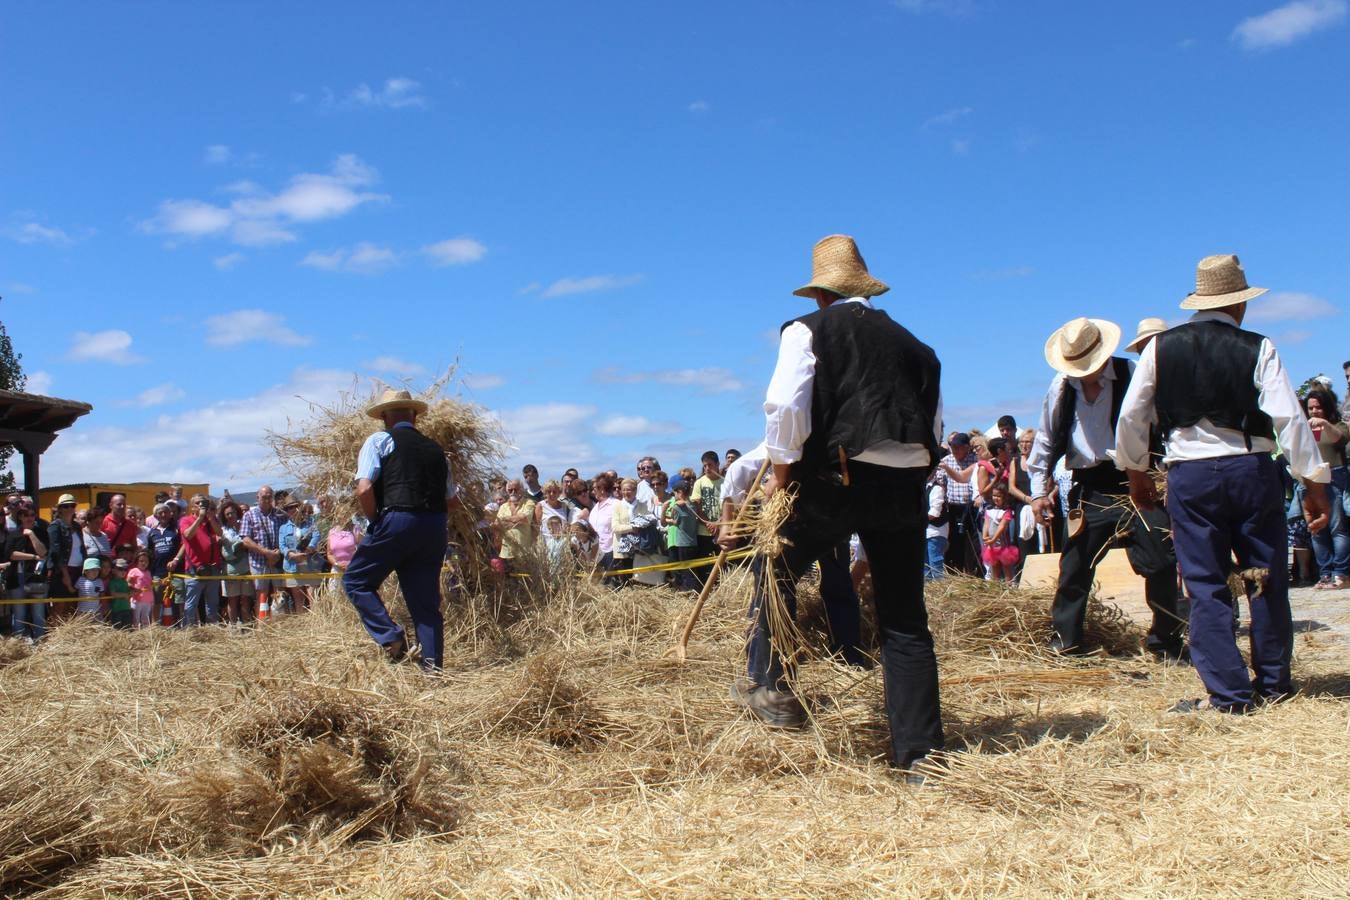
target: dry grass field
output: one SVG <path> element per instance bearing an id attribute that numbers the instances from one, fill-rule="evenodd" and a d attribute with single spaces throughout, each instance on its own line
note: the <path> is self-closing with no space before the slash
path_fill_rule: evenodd
<path id="1" fill-rule="evenodd" d="M 848 896 L 852 895 L 1339 896 L 1350 894 L 1350 677 L 1345 654 L 1309 631 L 1298 637 L 1298 698 L 1244 718 L 1166 713 L 1171 701 L 1200 692 L 1192 670 L 1162 666 L 1133 650 L 1139 635 L 1108 609 L 1094 607 L 1091 632 L 1115 653 L 1066 662 L 1043 654 L 1046 595 L 1006 595 L 980 582 L 950 580 L 931 592 L 930 605 L 942 672 L 951 770 L 920 789 L 904 785 L 884 764 L 886 737 L 878 674 L 816 660 L 801 673 L 814 723 L 802 733 L 774 732 L 755 723 L 725 697 L 738 666 L 747 574 L 738 569 L 716 591 L 684 664 L 664 657 L 689 602 L 665 589 L 609 591 L 582 584 L 551 597 L 460 598 L 450 603 L 446 673 L 433 679 L 383 660 L 340 597 L 325 595 L 314 611 L 249 631 L 121 632 L 80 624 L 60 628 L 36 653 L 9 643 L 0 652 L 0 893 L 44 896 L 585 895 Z M 819 603 L 807 590 L 803 613 L 809 638 L 821 643 Z"/>

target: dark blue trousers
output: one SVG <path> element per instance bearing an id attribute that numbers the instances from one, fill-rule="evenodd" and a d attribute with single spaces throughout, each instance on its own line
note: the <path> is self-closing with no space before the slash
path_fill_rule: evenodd
<path id="1" fill-rule="evenodd" d="M 379 594 L 379 588 L 391 572 L 396 573 L 420 645 L 423 667 L 430 669 L 440 669 L 443 659 L 443 617 L 441 611 L 440 576 L 447 546 L 447 518 L 445 512 L 420 512 L 388 511 L 378 519 L 357 549 L 341 582 L 370 636 L 379 644 L 385 645 L 399 640 L 405 632 L 391 618 Z"/>
<path id="2" fill-rule="evenodd" d="M 1170 465 L 1167 481 L 1167 509 L 1171 518 L 1173 540 L 1182 577 L 1192 598 L 1189 628 L 1190 659 L 1216 707 L 1245 708 L 1256 698 L 1274 697 L 1291 691 L 1290 674 L 1292 623 L 1288 594 L 1287 536 L 1282 484 L 1275 462 L 1264 453 L 1181 462 Z M 1235 554 L 1240 568 L 1261 568 L 1270 571 L 1264 587 L 1258 586 L 1249 597 L 1251 616 L 1250 650 L 1254 678 L 1250 675 L 1234 640 L 1232 596 L 1227 580 L 1231 567 L 1231 554 Z"/>

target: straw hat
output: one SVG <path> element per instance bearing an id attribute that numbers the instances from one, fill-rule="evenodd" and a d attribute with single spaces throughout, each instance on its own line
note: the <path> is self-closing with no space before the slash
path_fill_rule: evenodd
<path id="1" fill-rule="evenodd" d="M 870 275 L 853 238 L 846 235 L 830 235 L 817 242 L 812 250 L 813 270 L 810 282 L 792 293 L 797 296 L 810 297 L 812 289 L 821 288 L 834 292 L 843 297 L 870 297 L 879 295 L 889 290 L 888 286 Z"/>
<path id="2" fill-rule="evenodd" d="M 1111 356 L 1119 344 L 1121 333 L 1120 326 L 1106 320 L 1080 317 L 1070 321 L 1052 334 L 1045 345 L 1045 356 L 1050 365 L 1059 372 L 1072 377 L 1083 377 L 1099 369 Z"/>
<path id="3" fill-rule="evenodd" d="M 1138 323 L 1136 337 L 1122 348 L 1126 352 L 1139 352 L 1143 341 L 1169 329 L 1166 323 L 1162 318 L 1150 317 L 1142 320 Z"/>
<path id="4" fill-rule="evenodd" d="M 413 410 L 418 413 L 425 412 L 428 407 L 426 403 L 420 400 L 413 398 L 408 390 L 396 390 L 385 388 L 378 402 L 367 408 L 366 413 L 373 418 L 381 418 L 384 412 L 389 410 L 404 408 Z"/>
<path id="5" fill-rule="evenodd" d="M 1181 301 L 1181 309 L 1214 309 L 1242 303 L 1266 293 L 1268 289 L 1249 287 L 1242 267 L 1237 256 L 1230 254 L 1205 256 L 1197 265 L 1196 290 Z"/>
<path id="6" fill-rule="evenodd" d="M 56 506 L 74 505 L 78 503 L 73 494 L 66 493 L 59 496 Z"/>

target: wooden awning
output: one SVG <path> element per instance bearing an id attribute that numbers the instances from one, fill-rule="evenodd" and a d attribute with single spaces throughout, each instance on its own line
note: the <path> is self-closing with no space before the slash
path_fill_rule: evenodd
<path id="1" fill-rule="evenodd" d="M 80 417 L 92 411 L 92 405 L 76 401 L 24 393 L 0 390 L 0 430 L 53 434 L 57 431 L 70 427 Z M 1 441 L 18 443 L 1 436 Z"/>

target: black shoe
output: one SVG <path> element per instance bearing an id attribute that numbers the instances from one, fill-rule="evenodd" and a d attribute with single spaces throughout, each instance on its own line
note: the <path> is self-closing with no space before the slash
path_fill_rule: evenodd
<path id="1" fill-rule="evenodd" d="M 947 767 L 944 763 L 943 754 L 939 752 L 931 755 L 927 755 L 913 759 L 907 763 L 896 766 L 898 778 L 907 785 L 915 788 L 931 786 L 937 783 L 945 772 Z"/>
<path id="2" fill-rule="evenodd" d="M 1189 649 L 1181 643 L 1175 644 L 1159 644 L 1147 647 L 1147 652 L 1164 664 L 1186 666 L 1191 665 Z"/>
<path id="3" fill-rule="evenodd" d="M 408 657 L 408 645 L 405 637 L 401 636 L 397 639 L 381 646 L 384 652 L 391 663 L 399 663 Z"/>
<path id="4" fill-rule="evenodd" d="M 800 728 L 805 724 L 806 718 L 805 711 L 799 699 L 789 691 L 778 691 L 765 687 L 759 687 L 750 694 L 746 705 L 751 712 L 766 725 L 776 728 Z"/>
<path id="5" fill-rule="evenodd" d="M 1180 713 L 1213 712 L 1231 715 L 1243 715 L 1251 712 L 1252 708 L 1251 704 L 1237 704 L 1230 706 L 1219 706 L 1212 704 L 1208 698 L 1182 699 L 1169 709 L 1169 713 Z"/>
<path id="6" fill-rule="evenodd" d="M 1052 637 L 1049 647 L 1052 653 L 1065 656 L 1080 656 L 1085 654 L 1082 648 L 1077 645 L 1068 645 L 1062 637 L 1057 634 Z"/>

